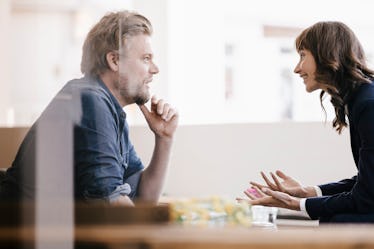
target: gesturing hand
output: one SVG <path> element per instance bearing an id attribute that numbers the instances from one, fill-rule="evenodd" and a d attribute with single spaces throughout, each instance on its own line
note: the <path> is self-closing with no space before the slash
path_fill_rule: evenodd
<path id="1" fill-rule="evenodd" d="M 162 138 L 172 138 L 175 132 L 178 122 L 178 112 L 162 99 L 158 100 L 154 95 L 151 99 L 151 106 L 150 110 L 144 105 L 139 106 L 151 130 L 158 136 Z"/>
<path id="2" fill-rule="evenodd" d="M 257 187 L 255 186 L 251 189 L 255 189 L 256 193 L 255 195 L 252 191 L 245 190 L 244 192 L 249 198 L 249 200 L 245 200 L 246 201 L 252 205 L 261 205 L 266 206 L 286 208 L 296 210 L 300 210 L 300 202 L 299 198 L 288 195 L 288 194 L 277 191 L 274 191 L 267 188 L 262 188 L 261 190 Z M 241 201 L 245 199 L 239 198 L 236 199 Z"/>
<path id="3" fill-rule="evenodd" d="M 271 172 L 270 174 L 274 182 L 271 181 L 264 173 L 265 172 L 261 172 L 261 174 L 267 185 L 267 186 L 254 182 L 249 182 L 254 186 L 255 186 L 261 189 L 264 188 L 270 188 L 271 190 L 286 193 L 293 196 L 302 198 L 307 197 L 315 196 L 315 192 L 313 187 L 305 187 L 303 186 L 297 181 L 291 177 L 285 174 L 281 171 L 277 170 L 275 176 L 275 174 Z M 279 178 L 283 180 L 282 183 L 279 179 Z"/>

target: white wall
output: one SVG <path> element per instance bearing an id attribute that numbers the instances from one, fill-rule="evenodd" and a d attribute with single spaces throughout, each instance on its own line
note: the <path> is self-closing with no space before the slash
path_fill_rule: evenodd
<path id="1" fill-rule="evenodd" d="M 9 110 L 9 105 L 10 99 L 9 95 L 11 86 L 9 83 L 10 82 L 9 61 L 10 58 L 9 53 L 9 40 L 8 36 L 9 32 L 10 14 L 10 0 L 0 0 L 0 31 L 1 29 L 0 36 L 1 43 L 0 50 L 0 85 L 1 93 L 0 102 L 0 123 L 8 124 L 6 116 Z"/>
<path id="2" fill-rule="evenodd" d="M 327 182 L 353 176 L 356 170 L 350 150 L 349 131 L 345 130 L 340 136 L 331 128 L 330 123 L 295 123 L 241 124 L 182 126 L 178 128 L 166 184 L 164 190 L 165 195 L 176 196 L 199 196 L 222 195 L 232 198 L 241 195 L 249 180 L 260 181 L 259 173 L 262 169 L 266 172 L 282 169 L 302 182 L 308 185 Z M 130 135 L 133 143 L 144 164 L 148 164 L 152 152 L 154 139 L 152 134 L 147 127 L 134 126 L 130 128 Z"/>

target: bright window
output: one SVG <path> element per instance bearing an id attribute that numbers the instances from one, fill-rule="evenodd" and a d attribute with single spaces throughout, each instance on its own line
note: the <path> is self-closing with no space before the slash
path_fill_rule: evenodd
<path id="1" fill-rule="evenodd" d="M 289 0 L 263 0 L 259 1 L 237 0 L 112 0 L 108 1 L 90 0 L 70 0 L 61 2 L 57 0 L 7 0 L 2 2 L 0 26 L 7 36 L 2 42 L 0 64 L 4 70 L 0 76 L 0 82 L 2 89 L 0 101 L 0 125 L 31 125 L 56 93 L 68 80 L 81 76 L 79 69 L 82 44 L 86 34 L 95 22 L 108 10 L 133 9 L 147 16 L 154 23 L 154 51 L 161 71 L 152 84 L 152 91 L 160 97 L 164 97 L 177 107 L 181 115 L 181 124 L 193 124 L 294 121 L 320 121 L 325 119 L 319 104 L 319 93 L 307 94 L 301 79 L 292 72 L 298 58 L 294 48 L 294 39 L 300 31 L 318 21 L 327 20 L 337 20 L 345 22 L 353 29 L 361 41 L 369 59 L 369 64 L 373 66 L 374 52 L 374 17 L 371 12 L 374 8 L 374 1 L 362 0 L 359 4 L 346 0 L 316 0 L 311 3 Z M 128 113 L 130 124 L 145 124 L 144 119 L 136 106 L 130 106 L 125 108 Z M 325 104 L 329 120 L 334 116 L 327 98 Z"/>

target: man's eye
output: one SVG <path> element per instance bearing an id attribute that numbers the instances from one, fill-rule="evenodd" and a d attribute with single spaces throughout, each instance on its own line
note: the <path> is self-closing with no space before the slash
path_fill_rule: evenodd
<path id="1" fill-rule="evenodd" d="M 145 57 L 144 60 L 145 62 L 149 62 L 150 61 L 150 57 Z"/>

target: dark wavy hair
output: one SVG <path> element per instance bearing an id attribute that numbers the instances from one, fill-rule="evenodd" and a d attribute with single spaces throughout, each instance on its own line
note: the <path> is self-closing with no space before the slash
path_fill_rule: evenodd
<path id="1" fill-rule="evenodd" d="M 102 18 L 89 32 L 84 43 L 82 50 L 81 70 L 84 75 L 93 76 L 97 76 L 99 75 L 109 68 L 106 58 L 106 54 L 113 51 L 119 51 L 120 47 L 125 45 L 126 37 L 142 34 L 151 35 L 153 31 L 150 21 L 145 17 L 135 12 L 125 11 L 115 12 L 109 13 Z"/>
<path id="2" fill-rule="evenodd" d="M 340 22 L 319 22 L 304 30 L 297 38 L 295 42 L 297 51 L 305 49 L 311 52 L 315 60 L 316 64 L 315 80 L 326 87 L 328 93 L 331 97 L 331 102 L 334 107 L 336 115 L 332 123 L 333 127 L 340 134 L 343 128 L 347 126 L 346 117 L 346 106 L 352 95 L 362 83 L 370 83 L 374 76 L 374 71 L 368 68 L 366 64 L 366 60 L 364 51 L 359 41 L 351 29 L 346 25 Z M 322 102 L 326 91 L 322 90 L 320 97 L 321 107 L 325 110 Z"/>

